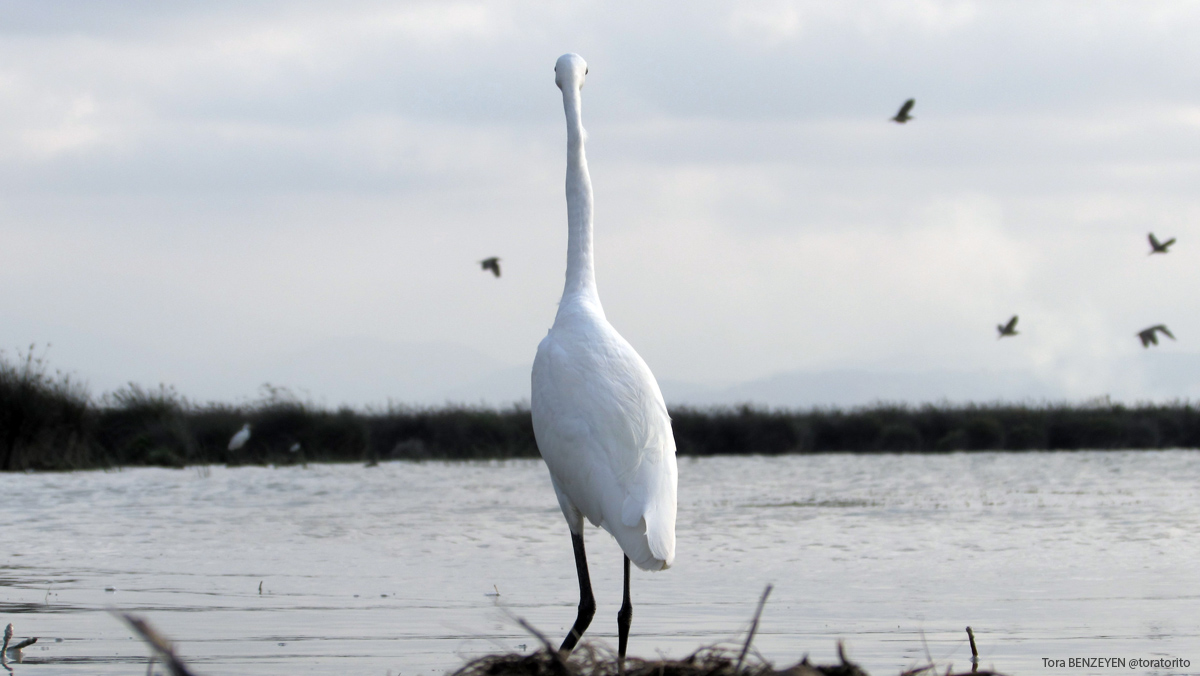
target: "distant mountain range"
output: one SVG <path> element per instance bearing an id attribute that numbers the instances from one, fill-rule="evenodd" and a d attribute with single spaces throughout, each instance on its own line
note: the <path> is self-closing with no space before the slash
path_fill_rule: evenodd
<path id="1" fill-rule="evenodd" d="M 816 406 L 854 407 L 879 403 L 902 403 L 1081 402 L 1106 396 L 1125 401 L 1200 398 L 1200 355 L 1140 352 L 1136 356 L 1117 358 L 1093 367 L 1082 365 L 1050 371 L 1052 378 L 1026 371 L 932 369 L 907 371 L 840 369 L 785 372 L 737 383 L 709 384 L 661 378 L 660 385 L 668 404 L 702 406 L 750 404 L 773 407 L 809 408 Z M 458 403 L 500 406 L 529 401 L 530 365 L 509 366 L 472 348 L 448 343 L 390 343 L 365 339 L 329 341 L 266 366 L 265 371 L 278 373 L 271 382 L 293 383 L 326 404 L 384 405 L 388 402 L 422 405 Z"/>
<path id="2" fill-rule="evenodd" d="M 218 401 L 234 403 L 258 396 L 264 383 L 285 387 L 302 399 L 324 406 L 384 407 L 389 404 L 427 406 L 454 404 L 502 406 L 529 401 L 530 364 L 511 365 L 470 347 L 448 342 L 396 342 L 362 338 L 335 338 L 266 359 L 191 361 L 142 349 L 109 349 L 109 357 L 98 363 L 82 352 L 56 348 L 51 361 L 69 371 L 81 361 L 103 364 L 96 371 L 78 370 L 97 395 L 131 381 L 151 386 L 164 381 L 195 402 Z M 880 402 L 899 403 L 1081 402 L 1103 396 L 1126 402 L 1200 399 L 1200 355 L 1150 349 L 1111 359 L 1046 367 L 1043 371 L 938 369 L 904 371 L 860 368 L 789 371 L 741 382 L 716 384 L 663 378 L 659 382 L 669 405 L 718 406 L 748 403 L 769 407 L 862 406 Z"/>
<path id="3" fill-rule="evenodd" d="M 531 365 L 507 366 L 472 348 L 446 343 L 389 343 L 364 339 L 348 339 L 319 344 L 263 367 L 266 371 L 280 374 L 270 382 L 293 383 L 299 390 L 316 396 L 317 402 L 385 405 L 389 401 L 421 405 L 453 403 L 500 405 L 529 401 Z M 1028 374 L 960 371 L 886 372 L 843 369 L 839 370 L 788 372 L 734 384 L 714 385 L 666 379 L 659 381 L 666 400 L 672 405 L 712 406 L 748 403 L 776 407 L 855 406 L 881 402 L 975 402 L 1062 399 L 1065 392 Z"/>
<path id="4" fill-rule="evenodd" d="M 1027 374 L 965 371 L 881 372 L 850 369 L 787 372 L 723 387 L 711 387 L 667 380 L 659 384 L 668 403 L 703 406 L 748 403 L 776 407 L 807 408 L 818 406 L 852 407 L 884 402 L 889 403 L 954 403 L 1061 399 L 1064 394 L 1060 390 Z"/>

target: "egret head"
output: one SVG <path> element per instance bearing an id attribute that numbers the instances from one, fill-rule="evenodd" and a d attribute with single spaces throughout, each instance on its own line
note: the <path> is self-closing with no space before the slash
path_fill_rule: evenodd
<path id="1" fill-rule="evenodd" d="M 578 54 L 568 53 L 558 59 L 555 66 L 555 81 L 557 86 L 565 91 L 568 86 L 577 90 L 582 88 L 588 71 L 586 62 Z"/>

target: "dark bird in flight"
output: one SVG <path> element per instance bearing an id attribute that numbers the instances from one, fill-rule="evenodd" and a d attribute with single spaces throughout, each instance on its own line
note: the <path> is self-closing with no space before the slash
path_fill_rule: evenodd
<path id="1" fill-rule="evenodd" d="M 1172 238 L 1165 242 L 1161 242 L 1155 237 L 1153 233 L 1149 233 L 1148 236 L 1149 242 L 1152 248 L 1150 255 L 1157 253 L 1167 254 L 1170 246 L 1175 243 L 1176 239 Z"/>
<path id="2" fill-rule="evenodd" d="M 1012 336 L 1019 335 L 1015 328 L 1019 317 L 1015 314 L 1005 325 L 997 325 L 998 334 L 998 339 L 1008 336 Z"/>
<path id="3" fill-rule="evenodd" d="M 915 99 L 909 98 L 902 106 L 892 120 L 898 123 L 903 124 L 912 119 L 916 119 L 909 115 L 909 114 L 915 103 Z"/>
<path id="4" fill-rule="evenodd" d="M 497 257 L 491 257 L 480 261 L 481 269 L 485 271 L 489 270 L 492 271 L 495 277 L 499 278 L 501 274 L 499 263 L 500 259 Z"/>
<path id="5" fill-rule="evenodd" d="M 1139 332 L 1137 336 L 1141 341 L 1144 348 L 1148 348 L 1152 344 L 1156 345 L 1159 343 L 1155 332 L 1160 332 L 1175 341 L 1175 338 L 1164 324 L 1159 324 L 1145 329 Z"/>

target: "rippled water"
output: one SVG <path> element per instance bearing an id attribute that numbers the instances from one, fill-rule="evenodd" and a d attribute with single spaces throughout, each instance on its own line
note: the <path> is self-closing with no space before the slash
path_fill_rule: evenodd
<path id="1" fill-rule="evenodd" d="M 534 649 L 534 642 L 511 618 L 521 616 L 559 640 L 573 620 L 577 592 L 569 535 L 540 460 L 484 463 L 407 463 L 267 468 L 156 469 L 0 476 L 0 623 L 14 622 L 17 637 L 40 636 L 15 674 L 142 674 L 147 651 L 106 609 L 135 610 L 177 641 L 181 653 L 203 674 L 438 674 L 486 651 Z M 1200 673 L 1200 453 L 1170 451 L 872 456 L 841 455 L 681 459 L 677 563 L 669 572 L 635 574 L 631 654 L 682 656 L 704 643 L 740 641 L 764 585 L 775 584 L 754 645 L 766 658 L 785 664 L 808 652 L 816 661 L 834 661 L 837 639 L 845 639 L 848 655 L 879 676 L 934 660 L 969 668 L 964 626 L 974 627 L 984 665 L 1011 673 L 1092 673 L 1044 668 L 1042 658 L 1182 656 Z M 599 609 L 588 638 L 615 645 L 615 616 L 620 600 L 621 553 L 609 536 L 589 528 L 589 556 Z"/>

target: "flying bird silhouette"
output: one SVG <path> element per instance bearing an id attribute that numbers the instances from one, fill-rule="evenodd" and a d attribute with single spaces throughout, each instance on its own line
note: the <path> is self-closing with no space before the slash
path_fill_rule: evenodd
<path id="1" fill-rule="evenodd" d="M 1152 248 L 1148 255 L 1159 253 L 1165 254 L 1170 252 L 1167 249 L 1177 241 L 1174 237 L 1164 242 L 1160 242 L 1153 233 L 1149 233 L 1148 236 L 1149 242 Z"/>
<path id="2" fill-rule="evenodd" d="M 910 120 L 915 118 L 909 114 L 915 103 L 915 99 L 909 98 L 902 106 L 897 113 L 891 120 L 901 124 L 903 124 Z"/>
<path id="3" fill-rule="evenodd" d="M 241 449 L 248 441 L 251 435 L 250 427 L 251 427 L 250 423 L 245 423 L 241 429 L 231 437 L 228 446 L 228 450 L 233 451 Z"/>
<path id="4" fill-rule="evenodd" d="M 611 533 L 624 552 L 623 602 L 618 614 L 618 660 L 622 672 L 631 621 L 630 560 L 644 570 L 662 570 L 674 563 L 677 471 L 673 433 L 661 391 L 650 369 L 634 349 L 607 321 L 596 288 L 593 254 L 593 195 L 584 149 L 585 132 L 581 120 L 581 90 L 588 70 L 585 61 L 576 54 L 565 54 L 555 64 L 555 82 L 562 91 L 567 130 L 566 192 L 568 229 L 566 282 L 554 323 L 538 347 L 532 371 L 531 414 L 536 443 L 550 473 L 553 486 L 571 533 L 580 591 L 577 618 L 559 650 L 569 654 L 591 622 L 595 609 L 584 545 L 584 518 Z"/>
<path id="5" fill-rule="evenodd" d="M 998 339 L 1005 337 L 1018 335 L 1018 332 L 1015 327 L 1018 321 L 1018 315 L 1013 315 L 1007 324 L 997 325 L 998 334 Z"/>
<path id="6" fill-rule="evenodd" d="M 1137 337 L 1139 337 L 1144 348 L 1148 348 L 1152 344 L 1156 345 L 1159 343 L 1155 332 L 1160 332 L 1175 341 L 1175 338 L 1165 325 L 1159 324 L 1145 329 L 1137 333 Z"/>
<path id="7" fill-rule="evenodd" d="M 485 271 L 489 270 L 493 272 L 494 276 L 498 278 L 501 276 L 501 273 L 499 264 L 500 258 L 496 257 L 489 257 L 491 258 L 484 259 L 480 261 L 481 269 Z"/>

